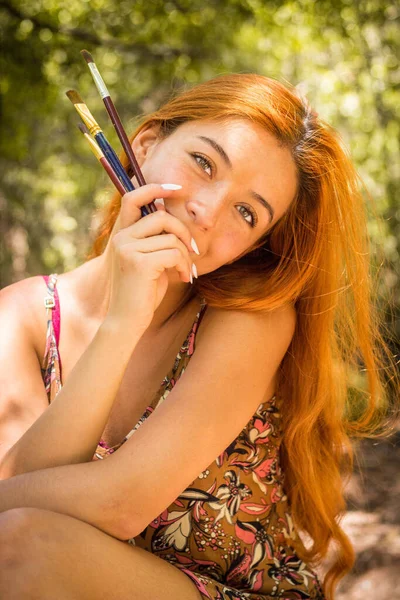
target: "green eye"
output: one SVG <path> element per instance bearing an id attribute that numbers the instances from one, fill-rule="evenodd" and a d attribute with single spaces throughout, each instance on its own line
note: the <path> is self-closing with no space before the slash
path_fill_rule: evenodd
<path id="1" fill-rule="evenodd" d="M 202 155 L 197 153 L 193 153 L 192 156 L 196 162 L 202 169 L 205 172 L 210 176 L 211 176 L 213 172 L 213 168 L 212 164 L 207 158 Z M 208 168 L 209 172 L 207 170 Z"/>
<path id="2" fill-rule="evenodd" d="M 237 208 L 238 212 L 242 215 L 244 220 L 253 228 L 256 226 L 257 222 L 257 215 L 253 209 L 249 206 L 243 205 L 239 205 L 235 208 Z"/>

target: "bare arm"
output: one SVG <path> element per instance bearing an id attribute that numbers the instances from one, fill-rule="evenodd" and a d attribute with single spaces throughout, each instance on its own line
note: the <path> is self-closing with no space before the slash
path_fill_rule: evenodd
<path id="1" fill-rule="evenodd" d="M 158 184 L 149 184 L 123 196 L 119 222 L 121 228 L 112 239 L 107 275 L 112 283 L 107 316 L 91 343 L 75 366 L 66 383 L 49 408 L 43 411 L 43 390 L 40 399 L 41 415 L 5 454 L 0 464 L 0 479 L 44 468 L 90 461 L 106 423 L 129 360 L 136 345 L 153 318 L 154 312 L 164 297 L 168 286 L 167 269 L 174 268 L 180 273 L 182 281 L 188 282 L 191 262 L 189 255 L 191 248 L 189 231 L 179 220 L 163 211 L 154 213 L 141 220 L 139 207 L 161 195 L 173 194 L 174 189 L 166 189 Z M 7 340 L 0 349 L 0 381 L 6 388 L 6 394 L 1 400 L 1 406 L 9 404 L 11 399 L 21 411 L 29 401 L 29 389 L 30 377 L 38 390 L 40 370 L 32 359 L 33 348 L 23 326 L 18 328 L 16 340 L 13 329 L 9 327 Z M 0 325 L 7 326 L 13 298 L 6 289 L 0 298 Z M 27 357 L 31 359 L 29 369 L 20 369 L 21 358 L 16 348 L 23 351 L 22 360 Z M 161 235 L 164 231 L 172 235 Z"/>
<path id="2" fill-rule="evenodd" d="M 133 325 L 128 335 L 122 333 L 120 328 L 114 328 L 108 323 L 104 322 L 98 330 L 94 338 L 73 369 L 66 383 L 52 403 L 10 449 L 6 453 L 0 465 L 0 474 L 2 479 L 22 473 L 55 466 L 84 462 L 91 460 L 105 426 L 129 359 L 142 334 Z M 21 376 L 29 378 L 29 373 L 24 372 Z"/>
<path id="3" fill-rule="evenodd" d="M 39 508 L 68 515 L 90 524 L 116 538 L 127 539 L 120 534 L 126 530 L 126 525 L 123 521 L 125 514 L 118 505 L 123 499 L 121 491 L 116 485 L 114 469 L 114 463 L 108 459 L 103 461 L 92 461 L 88 463 L 60 466 L 22 474 L 0 482 L 0 513 L 14 508 L 27 507 Z"/>
<path id="4" fill-rule="evenodd" d="M 13 508 L 26 506 L 45 509 L 69 515 L 91 524 L 119 539 L 126 539 L 136 536 L 163 510 L 238 436 L 260 403 L 269 399 L 266 393 L 291 340 L 295 325 L 293 310 L 286 309 L 264 317 L 218 311 L 205 317 L 208 321 L 203 340 L 198 346 L 187 369 L 168 397 L 168 401 L 163 403 L 119 450 L 103 461 L 57 467 L 19 475 L 0 483 L 0 512 Z"/>
<path id="5" fill-rule="evenodd" d="M 35 314 L 30 309 L 26 299 L 36 295 L 36 285 L 33 277 L 3 289 L 0 293 L 0 472 L 2 461 L 6 453 L 43 412 L 47 409 L 49 404 L 43 383 L 38 357 L 35 348 Z"/>

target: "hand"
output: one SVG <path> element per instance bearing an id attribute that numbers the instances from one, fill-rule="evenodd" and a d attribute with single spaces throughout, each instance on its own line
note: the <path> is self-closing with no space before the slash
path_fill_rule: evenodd
<path id="1" fill-rule="evenodd" d="M 121 208 L 116 225 L 116 232 L 111 242 L 112 254 L 111 294 L 106 320 L 119 323 L 126 327 L 130 327 L 134 324 L 144 331 L 150 324 L 155 311 L 164 297 L 168 286 L 167 269 L 176 268 L 182 281 L 187 282 L 192 281 L 192 261 L 190 255 L 193 251 L 191 243 L 191 234 L 185 225 L 162 209 L 141 218 L 140 207 L 161 196 L 165 198 L 174 195 L 178 191 L 163 188 L 160 184 L 148 184 L 124 195 L 121 202 Z"/>

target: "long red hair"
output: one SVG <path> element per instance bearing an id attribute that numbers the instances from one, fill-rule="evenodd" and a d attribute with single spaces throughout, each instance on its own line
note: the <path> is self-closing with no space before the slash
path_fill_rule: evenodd
<path id="1" fill-rule="evenodd" d="M 365 208 L 356 172 L 336 132 L 320 120 L 296 91 L 274 80 L 253 74 L 220 76 L 181 93 L 145 119 L 132 137 L 147 126 L 158 125 L 161 137 L 169 135 L 180 125 L 188 120 L 242 118 L 263 126 L 291 151 L 298 173 L 298 193 L 286 213 L 267 233 L 257 248 L 235 262 L 200 277 L 196 283 L 198 291 L 211 306 L 237 310 L 268 311 L 292 302 L 297 309 L 297 326 L 292 342 L 280 366 L 277 394 L 284 398 L 282 457 L 287 493 L 291 504 L 293 520 L 299 530 L 307 533 L 313 543 L 306 548 L 302 543 L 297 550 L 303 560 L 316 565 L 326 554 L 331 540 L 336 546 L 335 561 L 325 576 L 324 589 L 328 598 L 333 598 L 335 584 L 354 564 L 354 553 L 351 543 L 339 525 L 339 520 L 345 509 L 342 478 L 351 472 L 353 459 L 350 436 L 373 434 L 386 399 L 384 372 L 395 365 L 380 334 L 378 316 L 373 302 Z M 117 193 L 106 208 L 90 258 L 97 256 L 103 252 L 120 209 L 120 197 Z M 366 379 L 365 389 L 354 392 L 353 379 L 361 364 L 365 367 Z"/>

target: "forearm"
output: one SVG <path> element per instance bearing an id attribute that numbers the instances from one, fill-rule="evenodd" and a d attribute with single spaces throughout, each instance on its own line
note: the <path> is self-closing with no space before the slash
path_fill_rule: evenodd
<path id="1" fill-rule="evenodd" d="M 43 509 L 68 515 L 90 524 L 119 539 L 124 539 L 125 523 L 122 509 L 118 506 L 119 498 L 124 497 L 119 492 L 111 465 L 106 465 L 111 459 L 75 465 L 69 465 L 41 470 L 16 476 L 0 482 L 0 512 L 16 508 L 27 507 Z"/>
<path id="2" fill-rule="evenodd" d="M 85 462 L 91 460 L 106 423 L 130 357 L 142 334 L 137 327 L 136 334 L 134 324 L 129 332 L 124 332 L 116 326 L 104 322 L 97 332 L 93 340 L 81 357 L 70 374 L 65 384 L 49 407 L 11 449 L 7 452 L 0 467 L 0 478 L 4 479 L 15 475 L 49 467 Z"/>

